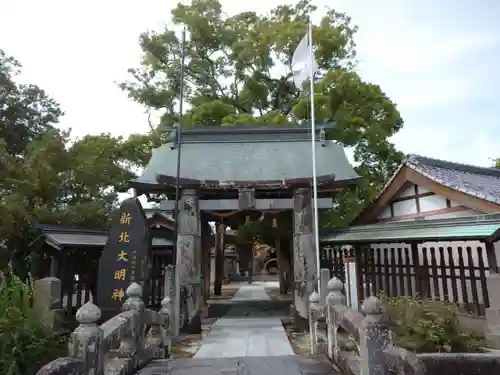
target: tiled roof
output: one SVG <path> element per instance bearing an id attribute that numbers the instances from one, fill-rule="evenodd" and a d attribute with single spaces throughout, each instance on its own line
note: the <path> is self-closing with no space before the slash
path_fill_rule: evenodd
<path id="1" fill-rule="evenodd" d="M 312 177 L 312 155 L 310 137 L 310 131 L 306 128 L 262 128 L 227 127 L 223 129 L 209 129 L 193 131 L 186 130 L 186 134 L 181 136 L 182 144 L 181 148 L 180 177 L 185 179 L 227 181 L 268 181 L 307 178 Z M 326 141 L 321 145 L 318 138 L 316 150 L 316 168 L 317 176 L 335 176 L 335 181 L 357 182 L 360 178 L 349 163 L 342 146 L 332 141 Z M 152 157 L 142 175 L 134 182 L 152 185 L 156 184 L 158 175 L 177 176 L 177 165 L 178 151 L 170 142 L 153 150 Z"/>
<path id="2" fill-rule="evenodd" d="M 403 164 L 430 179 L 442 185 L 460 192 L 474 196 L 491 202 L 500 204 L 500 169 L 480 167 L 434 159 L 417 155 L 411 154 L 406 157 Z"/>
<path id="3" fill-rule="evenodd" d="M 36 224 L 33 226 L 41 231 L 41 236 L 38 238 L 45 238 L 45 242 L 56 249 L 61 250 L 64 248 L 79 247 L 104 247 L 108 237 L 108 230 L 97 230 L 73 227 L 66 227 L 54 225 L 40 224 Z M 152 247 L 174 246 L 173 241 L 164 238 L 154 237 L 152 240 Z"/>

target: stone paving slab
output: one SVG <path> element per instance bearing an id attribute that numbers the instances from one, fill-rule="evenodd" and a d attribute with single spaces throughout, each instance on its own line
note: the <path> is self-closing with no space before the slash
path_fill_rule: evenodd
<path id="1" fill-rule="evenodd" d="M 265 312 L 259 311 L 259 317 L 252 317 L 254 311 L 249 307 L 236 306 L 227 313 L 228 317 L 221 318 L 214 323 L 209 333 L 202 341 L 201 346 L 193 358 L 221 358 L 261 356 L 284 356 L 293 355 L 294 353 L 280 319 L 276 317 L 266 316 Z M 271 300 L 263 286 L 253 285 L 245 285 L 240 287 L 231 300 L 239 302 L 243 301 L 248 302 L 260 300 Z"/>
<path id="2" fill-rule="evenodd" d="M 271 300 L 268 294 L 266 291 L 264 286 L 247 284 L 249 285 L 244 285 L 240 287 L 231 299 L 231 301 L 239 301 L 260 300 Z"/>
<path id="3" fill-rule="evenodd" d="M 136 374 L 141 375 L 341 375 L 337 368 L 333 366 L 325 356 L 304 357 L 295 355 L 279 318 L 266 316 L 265 312 L 252 310 L 250 302 L 247 307 L 235 306 L 233 313 L 216 321 L 208 334 L 203 340 L 200 348 L 193 358 L 185 358 L 169 360 L 154 360 Z M 243 285 L 238 291 L 233 298 L 242 301 L 268 300 L 269 298 L 263 286 Z"/>
<path id="4" fill-rule="evenodd" d="M 308 357 L 292 356 L 281 356 L 279 357 L 251 357 L 229 358 L 205 359 L 190 359 L 160 360 L 154 361 L 137 373 L 139 375 L 252 375 L 340 375 L 339 371 L 323 356 Z"/>

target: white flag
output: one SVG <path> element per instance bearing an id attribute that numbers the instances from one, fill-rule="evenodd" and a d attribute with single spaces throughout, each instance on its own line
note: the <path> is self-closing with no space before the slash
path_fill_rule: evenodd
<path id="1" fill-rule="evenodd" d="M 295 84 L 300 89 L 302 85 L 307 79 L 313 78 L 311 76 L 311 72 L 314 74 L 318 69 L 318 65 L 313 53 L 311 53 L 312 46 L 310 45 L 309 40 L 307 33 L 302 39 L 294 52 L 292 59 L 292 71 L 293 77 Z M 312 56 L 312 62 L 311 59 L 311 54 Z"/>

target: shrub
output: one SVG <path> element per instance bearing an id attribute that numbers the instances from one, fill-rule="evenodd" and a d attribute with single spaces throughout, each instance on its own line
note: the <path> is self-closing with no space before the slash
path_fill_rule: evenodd
<path id="1" fill-rule="evenodd" d="M 458 310 L 455 305 L 439 301 L 412 297 L 402 297 L 390 298 L 382 296 L 393 337 L 395 344 L 406 349 L 416 352 L 475 352 L 480 351 L 481 339 L 461 328 L 458 317 Z"/>
<path id="2" fill-rule="evenodd" d="M 25 283 L 15 276 L 9 276 L 0 292 L 0 375 L 34 375 L 45 364 L 58 357 L 67 355 L 67 342 L 68 334 L 64 332 L 55 332 L 44 324 L 40 311 L 32 307 L 33 288 L 31 282 Z"/>

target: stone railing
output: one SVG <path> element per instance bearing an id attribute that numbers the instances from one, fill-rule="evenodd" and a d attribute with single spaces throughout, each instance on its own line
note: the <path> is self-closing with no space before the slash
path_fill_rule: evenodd
<path id="1" fill-rule="evenodd" d="M 361 307 L 361 312 L 348 307 L 343 293 L 344 285 L 339 279 L 334 277 L 327 282 L 326 289 L 324 277 L 321 282 L 323 298 L 316 291 L 309 296 L 309 317 L 311 348 L 311 355 L 322 351 L 348 375 L 384 375 L 388 374 L 403 375 L 428 375 L 483 374 L 498 373 L 500 369 L 500 356 L 495 352 L 473 353 L 432 353 L 416 354 L 394 345 L 388 323 L 384 315 L 384 310 L 381 301 L 375 297 L 371 297 L 365 300 Z M 326 342 L 320 343 L 321 332 L 318 328 L 318 324 L 324 318 L 326 322 Z"/>
<path id="2" fill-rule="evenodd" d="M 384 318 L 382 302 L 374 296 L 365 300 L 361 307 L 361 313 L 346 306 L 345 297 L 343 293 L 344 285 L 339 279 L 334 277 L 327 282 L 327 293 L 323 303 L 320 296 L 316 291 L 309 296 L 309 315 L 311 350 L 311 354 L 316 354 L 320 349 L 318 342 L 318 320 L 323 317 L 326 319 L 326 346 L 325 350 L 330 359 L 342 369 L 346 374 L 367 375 L 384 375 L 389 374 L 422 375 L 426 373 L 424 364 L 416 355 L 401 348 L 393 346 L 391 335 L 388 325 Z"/>
<path id="3" fill-rule="evenodd" d="M 128 375 L 133 373 L 141 366 L 153 359 L 167 358 L 171 345 L 172 300 L 166 296 L 162 302 L 162 307 L 159 312 L 146 309 L 142 298 L 142 287 L 136 283 L 132 283 L 126 290 L 127 298 L 122 307 L 122 312 L 102 324 L 98 325 L 101 315 L 100 309 L 90 301 L 77 310 L 76 318 L 79 325 L 71 335 L 69 345 L 69 357 L 60 358 L 51 362 L 38 371 L 37 375 L 109 375 Z"/>

